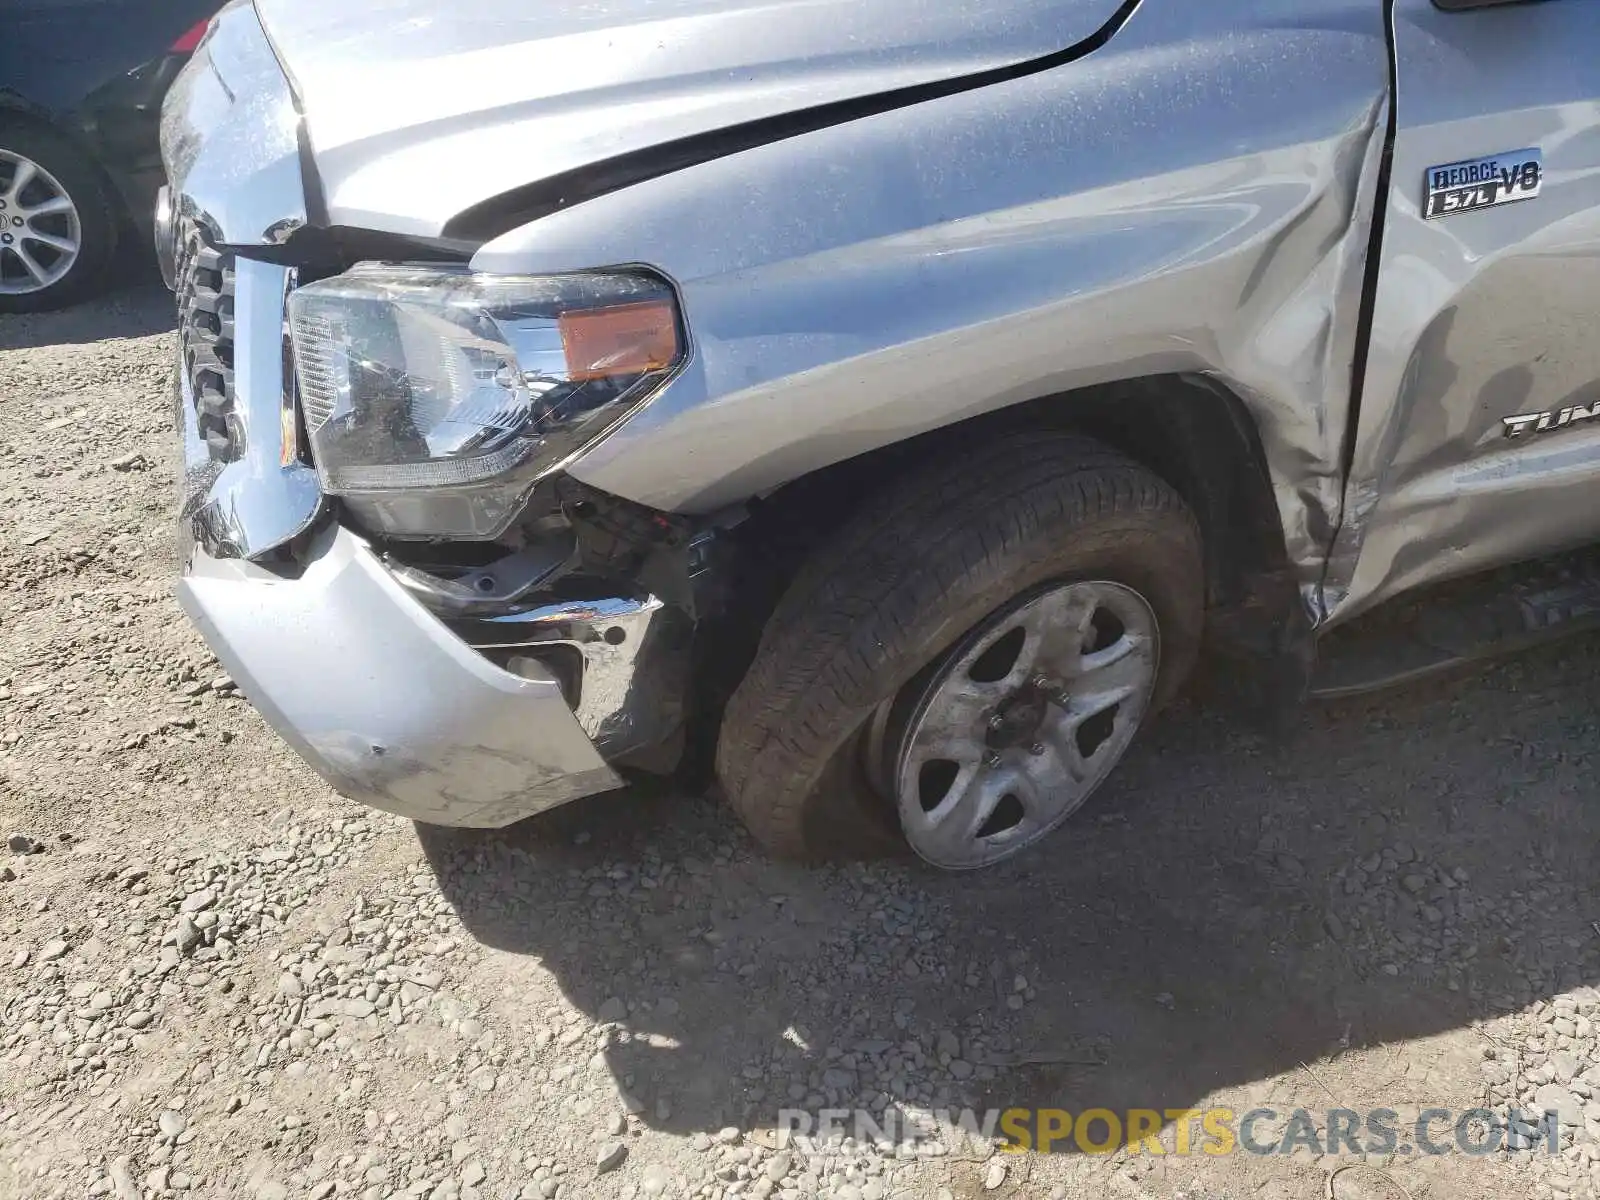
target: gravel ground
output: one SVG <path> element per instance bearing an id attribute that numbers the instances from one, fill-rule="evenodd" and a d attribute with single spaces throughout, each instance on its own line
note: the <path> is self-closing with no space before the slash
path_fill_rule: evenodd
<path id="1" fill-rule="evenodd" d="M 0 1108 L 0 1196 L 456 1197 L 1156 1197 L 1192 1200 L 1595 1195 L 1600 1107 L 1600 913 L 1595 900 L 1597 641 L 1577 641 L 1444 685 L 1310 711 L 1288 741 L 1269 741 L 1193 702 L 1174 711 L 1085 815 L 1027 860 L 978 877 L 939 876 L 902 861 L 806 871 L 763 861 L 715 800 L 656 792 L 598 797 L 497 835 L 420 838 L 410 825 L 336 798 L 270 734 L 181 618 L 171 595 L 172 440 L 168 432 L 169 298 L 138 280 L 108 301 L 56 316 L 0 320 L 0 837 Z M 784 1108 L 957 1106 L 1394 1108 L 1403 1124 L 1427 1107 L 1558 1108 L 1567 1128 L 1560 1154 L 1389 1154 L 1335 1175 L 1350 1155 L 1004 1155 L 957 1143 L 941 1155 L 867 1144 L 778 1148 L 771 1127 Z"/>

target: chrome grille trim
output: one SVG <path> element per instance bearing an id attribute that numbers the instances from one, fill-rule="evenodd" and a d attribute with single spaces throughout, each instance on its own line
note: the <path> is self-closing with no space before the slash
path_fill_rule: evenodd
<path id="1" fill-rule="evenodd" d="M 286 361 L 284 329 L 285 302 L 296 275 L 291 268 L 250 258 L 247 253 L 210 255 L 202 238 L 193 263 L 181 264 L 185 290 L 180 292 L 181 351 L 177 375 L 184 461 L 181 518 L 188 537 L 215 558 L 259 558 L 309 529 L 323 508 L 316 471 L 299 456 L 294 418 L 291 364 Z"/>
<path id="2" fill-rule="evenodd" d="M 189 383 L 199 431 L 213 461 L 234 462 L 243 454 L 243 437 L 235 417 L 234 349 L 235 345 L 235 269 L 233 253 L 215 247 L 197 222 L 185 221 L 178 234 L 176 276 L 181 362 Z"/>

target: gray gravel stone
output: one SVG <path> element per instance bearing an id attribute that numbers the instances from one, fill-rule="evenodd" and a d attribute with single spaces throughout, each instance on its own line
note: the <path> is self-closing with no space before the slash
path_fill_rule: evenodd
<path id="1" fill-rule="evenodd" d="M 141 1200 L 141 1190 L 133 1174 L 129 1157 L 123 1156 L 115 1159 L 108 1168 L 108 1175 L 111 1180 L 116 1200 Z"/>
<path id="2" fill-rule="evenodd" d="M 199 913 L 216 905 L 218 897 L 216 891 L 211 888 L 203 888 L 188 895 L 183 901 L 180 907 L 180 912 L 191 914 Z"/>
<path id="3" fill-rule="evenodd" d="M 1583 1106 L 1581 1101 L 1566 1088 L 1554 1083 L 1546 1083 L 1535 1090 L 1532 1106 L 1535 1112 L 1555 1111 L 1563 1125 L 1578 1127 L 1583 1124 Z"/>
<path id="4" fill-rule="evenodd" d="M 1582 1068 L 1582 1063 L 1572 1052 L 1565 1050 L 1556 1050 L 1551 1055 L 1549 1061 L 1554 1073 L 1556 1081 L 1565 1084 L 1569 1084 Z"/>
<path id="5" fill-rule="evenodd" d="M 610 1172 L 621 1166 L 628 1153 L 628 1148 L 623 1142 L 613 1141 L 602 1145 L 597 1152 L 596 1161 L 597 1173 L 604 1174 Z"/>
<path id="6" fill-rule="evenodd" d="M 189 915 L 180 916 L 174 931 L 176 947 L 181 954 L 189 955 L 204 942 L 204 935 Z"/>
<path id="7" fill-rule="evenodd" d="M 765 1167 L 766 1176 L 774 1183 L 781 1183 L 788 1177 L 793 1164 L 793 1154 L 785 1149 L 776 1153 L 767 1163 Z"/>

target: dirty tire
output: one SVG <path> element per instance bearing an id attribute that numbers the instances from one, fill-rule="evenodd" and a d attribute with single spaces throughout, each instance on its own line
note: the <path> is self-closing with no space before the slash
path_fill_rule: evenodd
<path id="1" fill-rule="evenodd" d="M 78 259 L 59 280 L 39 290 L 17 294 L 0 293 L 0 313 L 38 312 L 62 308 L 93 296 L 103 288 L 113 262 L 119 238 L 119 210 L 113 200 L 114 192 L 100 168 L 74 142 L 45 126 L 28 119 L 0 118 L 0 148 L 26 157 L 41 166 L 62 185 L 77 211 L 80 228 Z"/>
<path id="2" fill-rule="evenodd" d="M 1179 494 L 1148 469 L 1100 443 L 1076 435 L 1039 433 L 1005 436 L 960 457 L 925 467 L 864 501 L 864 510 L 804 567 L 773 612 L 752 665 L 727 706 L 718 746 L 717 772 L 730 803 L 758 841 L 776 856 L 807 859 L 870 852 L 882 845 L 886 825 L 898 836 L 892 801 L 875 795 L 867 782 L 859 740 L 873 711 L 986 617 L 1019 594 L 1051 580 L 1106 579 L 1132 587 L 1149 601 L 1160 624 L 1161 662 L 1152 713 L 1176 692 L 1195 663 L 1203 625 L 1204 579 L 1199 529 Z"/>

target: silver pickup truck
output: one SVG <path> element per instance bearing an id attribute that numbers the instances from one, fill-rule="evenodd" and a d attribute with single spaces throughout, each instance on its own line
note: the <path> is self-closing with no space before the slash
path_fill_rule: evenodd
<path id="1" fill-rule="evenodd" d="M 619 784 L 627 771 L 712 773 L 755 838 L 776 854 L 810 857 L 902 842 L 933 866 L 964 870 L 1006 860 L 1059 826 L 1101 784 L 1207 649 L 1245 693 L 1275 709 L 1421 674 L 1582 623 L 1600 609 L 1600 574 L 1581 550 L 1600 535 L 1600 18 L 1596 0 L 611 0 L 394 0 L 381 6 L 290 0 L 236 0 L 220 14 L 166 104 L 158 250 L 179 304 L 184 608 L 262 715 L 341 793 L 427 824 L 497 827 Z"/>

